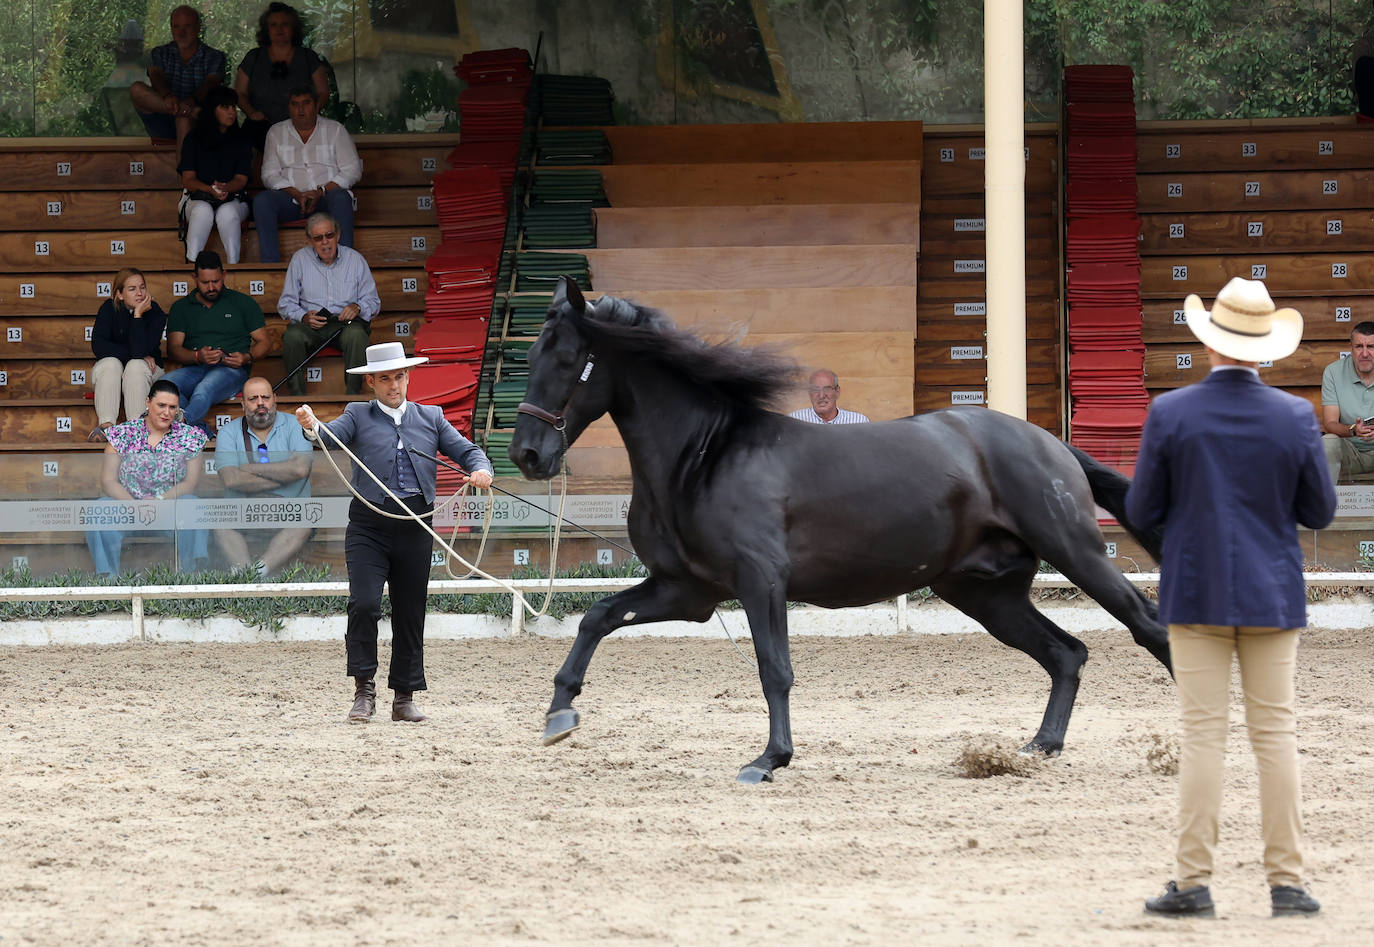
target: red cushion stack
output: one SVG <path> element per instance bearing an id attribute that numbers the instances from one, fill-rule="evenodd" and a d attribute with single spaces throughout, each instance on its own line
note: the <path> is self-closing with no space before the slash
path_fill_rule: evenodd
<path id="1" fill-rule="evenodd" d="M 1131 68 L 1123 66 L 1073 66 L 1065 68 L 1067 205 L 1066 259 L 1070 357 L 1069 370 L 1072 442 L 1107 464 L 1132 470 L 1149 400 L 1143 381 L 1144 345 L 1141 333 L 1142 317 L 1136 195 L 1136 129 Z"/>

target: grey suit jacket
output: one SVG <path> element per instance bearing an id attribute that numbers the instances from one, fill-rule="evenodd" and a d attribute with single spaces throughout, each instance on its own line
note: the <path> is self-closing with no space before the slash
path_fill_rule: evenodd
<path id="1" fill-rule="evenodd" d="M 492 465 L 482 450 L 460 434 L 444 417 L 441 407 L 408 402 L 400 426 L 373 401 L 348 403 L 343 415 L 325 425 L 342 442 L 380 479 L 389 484 L 395 483 L 396 447 L 398 434 L 403 445 L 434 456 L 443 453 L 469 473 L 479 470 L 493 471 Z M 434 503 L 436 490 L 436 463 L 407 451 L 427 502 Z M 352 477 L 354 489 L 371 502 L 379 504 L 386 498 L 381 488 L 363 471 L 355 466 Z M 326 439 L 325 447 L 334 446 L 326 435 L 317 435 Z"/>

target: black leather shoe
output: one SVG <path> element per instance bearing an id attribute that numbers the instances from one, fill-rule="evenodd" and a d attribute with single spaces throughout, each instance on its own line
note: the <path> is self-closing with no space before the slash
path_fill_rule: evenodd
<path id="1" fill-rule="evenodd" d="M 1216 915 L 1209 887 L 1200 885 L 1180 890 L 1174 880 L 1167 883 L 1164 895 L 1145 900 L 1144 913 L 1167 917 L 1190 917 L 1211 918 Z"/>
<path id="2" fill-rule="evenodd" d="M 1295 886 L 1273 886 L 1271 892 L 1272 917 L 1291 916 L 1309 916 L 1317 914 L 1320 910 L 1320 903 L 1302 888 Z"/>

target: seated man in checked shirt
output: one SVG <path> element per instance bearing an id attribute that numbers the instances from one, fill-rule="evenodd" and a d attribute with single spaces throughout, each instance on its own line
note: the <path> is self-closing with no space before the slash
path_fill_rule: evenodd
<path id="1" fill-rule="evenodd" d="M 351 190 L 362 174 L 362 162 L 348 133 L 341 123 L 318 115 L 318 104 L 313 86 L 292 91 L 288 103 L 290 119 L 273 125 L 266 136 L 261 172 L 265 190 L 254 197 L 253 206 L 262 262 L 281 262 L 277 222 L 300 220 L 321 209 L 339 221 L 339 241 L 345 248 L 353 245 L 354 198 Z"/>
<path id="2" fill-rule="evenodd" d="M 329 342 L 343 352 L 346 370 L 365 364 L 371 321 L 381 309 L 376 283 L 363 256 L 349 247 L 340 245 L 340 223 L 331 215 L 319 211 L 308 218 L 306 228 L 309 244 L 294 253 L 288 267 L 277 309 L 279 315 L 290 323 L 284 331 L 282 344 L 289 393 L 296 396 L 305 396 L 306 382 L 303 365 L 309 354 Z M 345 391 L 351 395 L 361 394 L 362 375 L 346 374 Z"/>

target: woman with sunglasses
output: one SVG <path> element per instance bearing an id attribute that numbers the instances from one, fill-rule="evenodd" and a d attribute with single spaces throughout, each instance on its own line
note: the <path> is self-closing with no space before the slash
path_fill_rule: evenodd
<path id="1" fill-rule="evenodd" d="M 330 92 L 328 68 L 317 54 L 303 46 L 304 28 L 298 11 L 290 5 L 273 0 L 260 17 L 257 34 L 257 47 L 247 53 L 238 68 L 234 86 L 246 118 L 243 129 L 256 148 L 261 152 L 269 126 L 288 119 L 288 102 L 291 90 L 302 85 L 312 86 L 320 108 L 328 103 Z"/>

